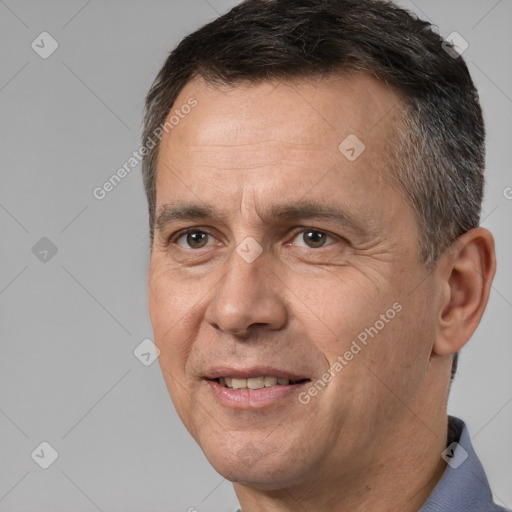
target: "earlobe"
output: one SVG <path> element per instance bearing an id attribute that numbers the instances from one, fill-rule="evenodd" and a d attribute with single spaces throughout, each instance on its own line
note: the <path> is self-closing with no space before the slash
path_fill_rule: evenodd
<path id="1" fill-rule="evenodd" d="M 456 353 L 465 345 L 478 326 L 488 301 L 490 290 L 496 267 L 495 257 L 494 240 L 492 235 L 487 229 L 479 227 L 468 231 L 456 240 L 451 248 L 443 258 L 446 269 L 443 286 L 446 290 L 446 295 L 442 309 L 440 313 L 438 335 L 432 351 L 437 355 L 444 356 Z"/>

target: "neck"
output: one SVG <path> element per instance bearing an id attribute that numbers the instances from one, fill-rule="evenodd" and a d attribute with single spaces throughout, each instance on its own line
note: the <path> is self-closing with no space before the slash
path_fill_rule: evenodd
<path id="1" fill-rule="evenodd" d="M 240 483 L 233 484 L 243 512 L 285 512 L 314 510 L 318 512 L 374 512 L 417 512 L 425 502 L 444 472 L 446 465 L 440 454 L 446 448 L 447 428 L 446 403 L 441 403 L 435 407 L 423 408 L 421 415 L 410 407 L 397 422 L 392 424 L 388 432 L 375 443 L 378 449 L 362 456 L 349 465 L 340 461 L 337 465 L 330 464 L 320 471 L 315 470 L 306 481 L 273 490 L 259 490 Z"/>

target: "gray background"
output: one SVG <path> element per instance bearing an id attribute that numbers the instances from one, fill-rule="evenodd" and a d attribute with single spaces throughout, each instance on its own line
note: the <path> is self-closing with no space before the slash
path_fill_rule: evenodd
<path id="1" fill-rule="evenodd" d="M 0 511 L 186 511 L 193 506 L 200 512 L 232 510 L 237 503 L 230 484 L 212 470 L 181 424 L 171 405 L 157 362 L 145 367 L 132 352 L 143 339 L 153 337 L 147 313 L 146 276 L 149 244 L 146 211 L 139 166 L 100 202 L 91 193 L 114 173 L 139 146 L 143 98 L 168 52 L 184 35 L 234 6 L 237 0 L 143 1 L 30 1 L 0 0 L 0 103 L 2 166 L 0 196 L 1 259 L 0 274 L 1 348 L 0 371 Z M 481 94 L 488 130 L 488 174 L 483 223 L 496 236 L 499 265 L 487 312 L 475 336 L 462 353 L 459 372 L 452 393 L 448 411 L 466 420 L 498 501 L 512 507 L 512 387 L 510 330 L 512 315 L 512 239 L 510 232 L 512 181 L 509 164 L 512 156 L 511 1 L 404 1 L 400 3 L 435 23 L 443 37 L 456 30 L 470 43 L 464 55 Z M 60 457 L 47 469 L 41 469 L 29 455 L 44 440 L 56 449 Z M 48 31 L 60 46 L 48 59 L 42 59 L 30 46 L 42 31 Z M 41 261 L 31 250 L 42 237 L 48 237 L 58 250 Z"/>

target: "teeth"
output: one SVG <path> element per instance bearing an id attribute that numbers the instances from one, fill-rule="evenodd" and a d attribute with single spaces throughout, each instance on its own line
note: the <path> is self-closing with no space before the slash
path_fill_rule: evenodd
<path id="1" fill-rule="evenodd" d="M 232 381 L 232 388 L 235 389 L 242 389 L 247 388 L 247 379 L 241 379 L 233 378 Z"/>
<path id="2" fill-rule="evenodd" d="M 270 387 L 276 385 L 278 380 L 276 377 L 266 376 L 264 379 L 265 388 L 266 387 Z"/>
<path id="3" fill-rule="evenodd" d="M 265 377 L 257 377 L 255 378 L 248 378 L 247 381 L 247 387 L 250 389 L 260 389 L 264 387 L 265 387 Z"/>
<path id="4" fill-rule="evenodd" d="M 279 378 L 272 376 L 261 376 L 259 377 L 252 377 L 247 379 L 243 378 L 238 378 L 220 377 L 219 380 L 220 385 L 234 389 L 249 389 L 254 390 L 261 389 L 265 387 L 271 387 L 277 385 L 290 385 L 290 380 L 286 378 Z"/>

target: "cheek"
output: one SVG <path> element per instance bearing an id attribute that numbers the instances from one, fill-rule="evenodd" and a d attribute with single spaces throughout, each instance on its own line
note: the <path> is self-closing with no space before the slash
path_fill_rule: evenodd
<path id="1" fill-rule="evenodd" d="M 190 394 L 186 391 L 188 387 L 186 379 L 186 365 L 192 345 L 192 339 L 190 335 L 190 328 L 187 330 L 187 314 L 190 310 L 194 299 L 193 295 L 184 293 L 184 287 L 172 277 L 164 265 L 151 264 L 148 283 L 149 312 L 154 334 L 154 341 L 160 352 L 158 360 L 168 391 L 174 405 L 175 409 L 184 425 L 190 432 L 191 424 L 189 415 L 190 407 Z"/>
<path id="2" fill-rule="evenodd" d="M 380 321 L 380 315 L 388 313 L 389 319 L 397 313 L 393 308 L 396 298 L 391 287 L 382 284 L 377 286 L 375 282 L 360 274 L 355 270 L 348 269 L 337 275 L 329 274 L 320 278 L 316 277 L 297 280 L 290 286 L 298 300 L 295 301 L 296 316 L 301 324 L 310 331 L 311 339 L 330 361 L 348 350 L 352 342 L 360 333 L 364 338 L 365 330 L 373 327 L 376 321 Z M 316 343 L 317 333 L 323 333 L 321 346 Z"/>
<path id="3" fill-rule="evenodd" d="M 346 398 L 343 402 L 356 402 L 379 409 L 381 404 L 403 406 L 393 396 L 406 397 L 415 393 L 422 381 L 429 359 L 435 331 L 426 290 L 419 289 L 410 294 L 411 286 L 389 279 L 369 279 L 353 270 L 344 274 L 326 279 L 302 280 L 293 284 L 293 289 L 297 290 L 296 315 L 317 350 L 321 353 L 336 376 L 332 381 L 331 392 L 339 396 L 351 396 L 353 400 Z"/>
<path id="4" fill-rule="evenodd" d="M 162 264 L 152 263 L 150 270 L 148 284 L 149 313 L 153 329 L 156 345 L 160 351 L 160 364 L 173 375 L 179 376 L 183 371 L 187 355 L 190 349 L 190 337 L 189 333 L 191 321 L 189 317 L 195 303 L 200 300 L 200 293 L 191 291 L 178 280 L 174 279 L 171 273 Z"/>
<path id="5" fill-rule="evenodd" d="M 365 359 L 357 370 L 363 387 L 361 391 L 368 400 L 371 396 L 376 409 L 381 408 L 384 416 L 403 410 L 403 404 L 411 402 L 423 383 L 430 359 L 432 345 L 435 338 L 435 325 L 430 318 L 431 314 L 427 304 L 415 297 L 404 296 L 395 303 L 400 305 L 400 310 L 386 323 L 373 320 L 371 327 L 364 330 L 366 342 L 361 354 Z"/>

